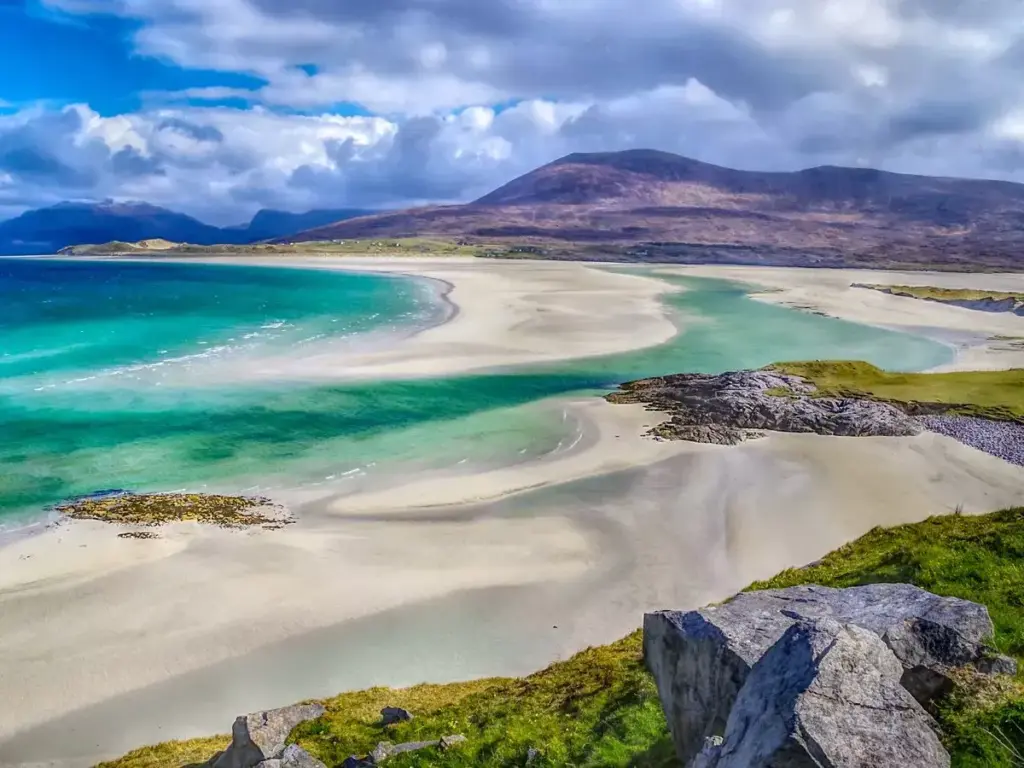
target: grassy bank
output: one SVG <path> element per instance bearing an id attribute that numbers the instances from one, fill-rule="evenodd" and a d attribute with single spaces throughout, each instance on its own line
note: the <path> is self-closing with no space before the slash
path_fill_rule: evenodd
<path id="1" fill-rule="evenodd" d="M 939 373 L 896 373 L 884 371 L 868 363 L 851 361 L 812 361 L 775 364 L 771 367 L 782 372 L 803 377 L 813 382 L 822 396 L 843 396 L 866 397 L 919 407 L 929 404 L 940 405 L 949 412 L 996 419 L 1024 421 L 1024 369 L 1001 371 L 974 371 Z"/>
<path id="2" fill-rule="evenodd" d="M 541 751 L 534 766 L 676 766 L 653 682 L 642 666 L 639 632 L 616 643 L 587 651 L 524 679 L 494 679 L 447 685 L 426 685 L 404 690 L 375 689 L 343 694 L 324 703 L 329 711 L 322 719 L 299 726 L 292 738 L 331 767 L 353 753 L 365 754 L 379 741 L 429 740 L 457 732 L 469 737 L 465 746 L 447 753 L 429 751 L 392 758 L 387 764 L 396 768 L 436 766 L 523 766 L 530 748 Z M 910 582 L 936 593 L 987 604 L 996 627 L 995 646 L 1024 663 L 1024 508 L 975 517 L 948 516 L 891 529 L 877 529 L 806 568 L 787 571 L 750 589 L 776 588 L 808 583 L 839 587 L 878 582 Z M 1010 768 L 1024 765 L 1024 687 L 1019 680 L 982 681 L 966 676 L 938 714 L 956 768 Z M 203 761 L 227 743 L 223 737 L 171 743 L 136 751 L 104 768 L 174 768 Z M 415 720 L 385 732 L 376 722 L 384 705 L 405 707 L 416 714 Z"/>
<path id="3" fill-rule="evenodd" d="M 868 284 L 856 286 L 901 296 L 941 302 L 981 301 L 1024 300 L 1024 294 L 1007 292 L 973 289 L 963 289 L 945 288 L 928 286 L 885 285 Z"/>

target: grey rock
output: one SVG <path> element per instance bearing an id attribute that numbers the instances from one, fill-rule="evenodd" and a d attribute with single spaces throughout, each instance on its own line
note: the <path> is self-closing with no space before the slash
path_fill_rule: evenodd
<path id="1" fill-rule="evenodd" d="M 295 727 L 301 723 L 322 716 L 326 711 L 320 704 L 307 704 L 254 713 L 238 717 L 233 725 L 231 743 L 226 750 L 211 761 L 212 768 L 252 768 L 262 762 L 281 758 L 285 749 L 285 741 Z"/>
<path id="2" fill-rule="evenodd" d="M 687 768 L 717 768 L 719 758 L 723 750 L 724 739 L 719 736 L 713 736 L 705 739 L 704 745 L 701 750 L 694 758 Z"/>
<path id="3" fill-rule="evenodd" d="M 398 744 L 393 744 L 389 742 L 380 742 L 374 749 L 366 759 L 370 764 L 377 765 L 383 763 L 388 759 L 397 755 L 401 754 L 439 746 L 439 740 L 429 741 L 409 742 Z"/>
<path id="4" fill-rule="evenodd" d="M 930 716 L 899 682 L 904 667 L 877 634 L 860 627 L 827 619 L 793 624 L 754 666 L 733 707 L 714 768 L 774 768 L 806 766 L 820 768 L 853 768 L 861 766 L 876 768 L 948 768 L 951 760 L 938 739 Z"/>
<path id="5" fill-rule="evenodd" d="M 413 720 L 413 715 L 403 708 L 391 707 L 384 707 L 380 713 L 382 717 L 382 722 L 385 726 Z"/>
<path id="6" fill-rule="evenodd" d="M 272 759 L 263 761 L 257 764 L 256 768 L 282 768 L 282 759 Z"/>
<path id="7" fill-rule="evenodd" d="M 542 753 L 538 749 L 531 747 L 527 749 L 527 754 L 526 765 L 528 766 L 533 764 L 542 757 Z"/>
<path id="8" fill-rule="evenodd" d="M 453 734 L 441 738 L 438 745 L 441 749 L 446 751 L 466 742 L 467 740 L 465 736 L 460 734 Z"/>
<path id="9" fill-rule="evenodd" d="M 1024 466 L 1024 424 L 1010 421 L 997 421 L 975 417 L 939 414 L 922 416 L 918 420 L 926 429 L 952 438 L 964 444 L 995 456 L 1013 464 Z"/>
<path id="10" fill-rule="evenodd" d="M 394 745 L 389 742 L 379 742 L 368 756 L 369 761 L 375 764 L 378 764 L 383 762 L 393 754 Z"/>
<path id="11" fill-rule="evenodd" d="M 678 755 L 685 764 L 699 753 L 706 737 L 723 734 L 732 708 L 752 668 L 797 620 L 830 619 L 871 630 L 891 650 L 902 666 L 901 684 L 923 704 L 949 686 L 948 672 L 955 667 L 972 666 L 981 672 L 1003 671 L 1011 666 L 1012 660 L 992 661 L 993 655 L 985 643 L 994 630 L 986 607 L 954 598 L 939 597 L 911 585 L 877 584 L 840 590 L 815 586 L 744 593 L 723 604 L 685 613 L 665 611 L 644 616 L 644 658 L 654 677 Z"/>
<path id="12" fill-rule="evenodd" d="M 280 761 L 280 768 L 327 768 L 324 764 L 298 745 L 292 744 L 285 748 Z"/>
<path id="13" fill-rule="evenodd" d="M 390 756 L 409 752 L 418 751 L 424 749 L 436 747 L 440 744 L 438 740 L 429 741 L 409 742 L 396 745 L 392 748 Z"/>
<path id="14" fill-rule="evenodd" d="M 732 444 L 757 435 L 763 430 L 850 436 L 907 436 L 920 434 L 922 426 L 908 414 L 890 404 L 857 398 L 813 397 L 816 387 L 806 379 L 769 370 L 754 370 L 718 374 L 678 374 L 627 383 L 608 398 L 615 402 L 643 402 L 651 408 L 672 414 L 670 421 L 653 429 L 652 433 L 659 436 L 724 444 Z"/>

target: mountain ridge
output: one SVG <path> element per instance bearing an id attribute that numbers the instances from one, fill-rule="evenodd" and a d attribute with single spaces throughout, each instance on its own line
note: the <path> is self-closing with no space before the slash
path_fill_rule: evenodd
<path id="1" fill-rule="evenodd" d="M 648 256 L 674 258 L 667 250 L 750 250 L 750 263 L 802 263 L 834 266 L 904 264 L 969 264 L 974 260 L 986 268 L 1020 268 L 1024 243 L 1024 185 L 1013 182 L 904 174 L 868 168 L 820 166 L 794 171 L 752 171 L 732 169 L 657 150 L 628 150 L 620 152 L 570 154 L 522 175 L 468 204 L 390 211 L 323 226 L 292 236 L 292 241 L 433 236 L 515 239 L 557 251 L 570 242 L 626 250 L 643 247 Z"/>
<path id="2" fill-rule="evenodd" d="M 21 255 L 58 253 L 64 247 L 115 242 L 139 242 L 145 240 L 163 240 L 201 245 L 242 245 L 285 236 L 319 225 L 369 213 L 365 210 L 349 209 L 323 209 L 297 213 L 263 208 L 246 224 L 224 227 L 207 224 L 191 216 L 145 202 L 118 202 L 107 200 L 95 203 L 65 201 L 44 208 L 29 210 L 16 217 L 0 222 L 0 254 Z"/>

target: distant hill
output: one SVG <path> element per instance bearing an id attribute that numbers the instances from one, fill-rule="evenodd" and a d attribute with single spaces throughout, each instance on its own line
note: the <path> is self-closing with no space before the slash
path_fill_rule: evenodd
<path id="1" fill-rule="evenodd" d="M 225 235 L 220 228 L 205 224 L 189 216 L 145 203 L 106 203 L 95 204 L 63 203 L 51 207 L 29 211 L 15 218 L 0 223 L 0 253 L 17 254 L 54 253 L 64 246 L 85 243 L 102 243 L 115 240 L 136 241 L 147 239 L 185 240 L 198 243 L 209 244 L 219 242 Z"/>
<path id="2" fill-rule="evenodd" d="M 319 210 L 301 213 L 271 210 L 262 210 L 246 225 L 222 228 L 207 224 L 187 215 L 144 203 L 104 203 L 63 203 L 46 208 L 29 211 L 14 218 L 0 223 L 0 254 L 50 254 L 68 246 L 119 242 L 132 243 L 147 240 L 161 240 L 199 245 L 238 245 L 282 237 L 313 227 L 368 213 L 359 209 Z"/>
<path id="3" fill-rule="evenodd" d="M 316 210 L 300 213 L 265 209 L 259 211 L 248 224 L 242 228 L 250 242 L 278 238 L 340 221 L 373 214 L 375 211 L 355 209 Z"/>
<path id="4" fill-rule="evenodd" d="M 429 207 L 377 214 L 315 228 L 290 238 L 294 240 L 385 238 L 424 235 L 517 239 L 561 252 L 566 242 L 608 246 L 608 252 L 628 250 L 638 258 L 833 265 L 862 266 L 975 263 L 986 268 L 1024 266 L 1024 185 L 1007 182 L 906 175 L 862 168 L 824 166 L 793 172 L 760 172 L 735 170 L 652 149 L 605 153 L 571 154 L 515 179 L 468 205 Z"/>

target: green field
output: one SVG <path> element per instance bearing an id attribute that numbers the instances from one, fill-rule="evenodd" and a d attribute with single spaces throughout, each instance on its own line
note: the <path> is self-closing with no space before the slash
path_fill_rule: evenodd
<path id="1" fill-rule="evenodd" d="M 885 371 L 867 363 L 852 361 L 809 361 L 774 364 L 771 368 L 789 374 L 804 377 L 816 385 L 820 396 L 841 396 L 864 397 L 908 405 L 939 404 L 948 412 L 1004 420 L 1024 421 L 1024 369 L 938 373 L 897 373 Z"/>

